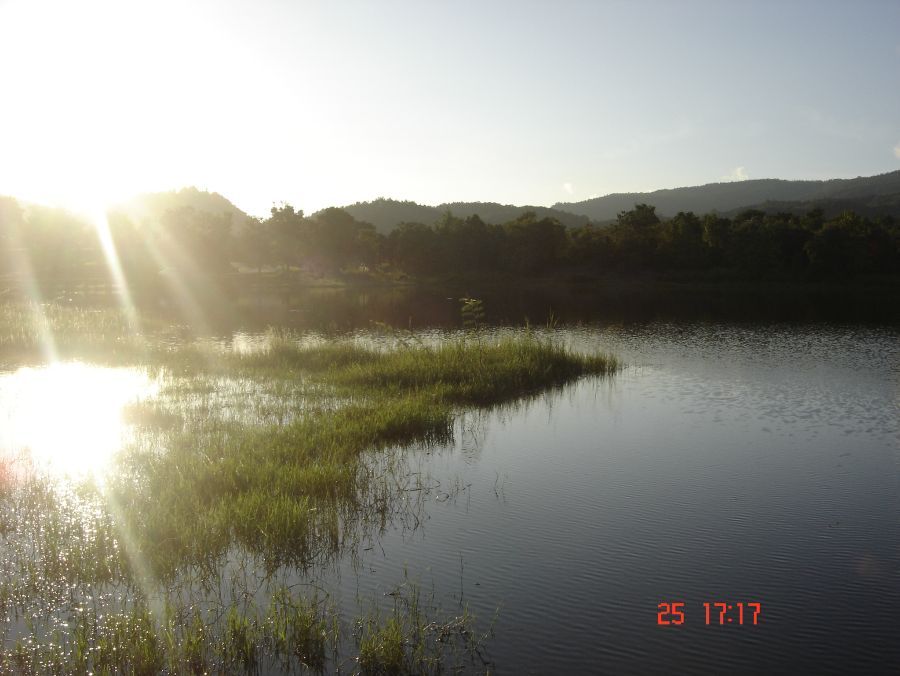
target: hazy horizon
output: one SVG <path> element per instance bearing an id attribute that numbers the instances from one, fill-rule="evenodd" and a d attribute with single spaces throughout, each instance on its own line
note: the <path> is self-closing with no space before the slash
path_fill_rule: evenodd
<path id="1" fill-rule="evenodd" d="M 449 199 L 443 202 L 427 203 L 414 200 L 402 196 L 380 195 L 372 198 L 355 200 L 337 204 L 324 205 L 315 209 L 307 209 L 304 204 L 285 200 L 275 200 L 262 211 L 257 212 L 247 209 L 238 201 L 231 198 L 231 196 L 215 189 L 193 185 L 186 185 L 172 188 L 134 193 L 99 205 L 106 209 L 113 209 L 126 204 L 130 201 L 154 194 L 177 194 L 186 190 L 196 190 L 201 193 L 220 195 L 236 207 L 250 216 L 263 218 L 268 216 L 271 208 L 289 204 L 309 215 L 330 207 L 340 208 L 357 204 L 367 204 L 381 199 L 398 202 L 412 202 L 420 206 L 437 208 L 449 204 L 470 204 L 474 203 L 497 204 L 504 206 L 526 207 L 530 206 L 551 208 L 561 202 L 580 202 L 585 200 L 561 200 L 550 204 L 540 204 L 533 202 L 525 202 L 517 204 L 499 202 L 495 200 L 475 200 Z M 20 202 L 55 208 L 61 208 L 83 216 L 95 216 L 97 212 L 60 201 L 38 201 L 25 199 L 15 195 L 0 193 L 0 197 L 11 197 Z M 659 191 L 683 189 L 702 186 L 679 185 L 663 187 L 640 191 L 622 191 L 585 198 L 587 200 L 597 197 L 606 197 L 622 194 L 647 194 Z M 742 181 L 775 180 L 804 181 L 822 181 L 872 177 L 882 174 L 874 174 L 869 176 L 835 177 L 820 179 L 783 179 L 779 177 L 763 177 L 738 179 Z M 727 181 L 713 181 L 702 185 L 711 185 L 729 182 Z"/>
<path id="2" fill-rule="evenodd" d="M 863 6 L 820 2 L 765 3 L 570 3 L 422 4 L 235 2 L 176 4 L 0 0 L 0 68 L 12 103 L 0 108 L 0 194 L 85 211 L 148 192 L 165 192 L 189 186 L 222 194 L 247 213 L 265 215 L 273 203 L 288 202 L 308 212 L 385 197 L 431 205 L 478 201 L 541 206 L 622 192 L 640 192 L 750 178 L 813 180 L 877 175 L 900 168 L 900 4 L 874 1 Z"/>

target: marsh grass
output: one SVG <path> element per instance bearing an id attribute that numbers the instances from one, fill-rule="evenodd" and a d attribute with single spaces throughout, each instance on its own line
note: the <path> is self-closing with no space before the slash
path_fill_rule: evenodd
<path id="1" fill-rule="evenodd" d="M 126 414 L 138 432 L 103 485 L 58 486 L 38 477 L 16 482 L 0 467 L 0 606 L 15 622 L 33 618 L 7 638 L 0 664 L 3 673 L 202 673 L 216 670 L 252 672 L 276 659 L 281 669 L 320 670 L 343 661 L 335 653 L 347 649 L 335 616 L 318 597 L 299 597 L 283 589 L 270 590 L 266 607 L 247 605 L 248 593 L 232 592 L 209 608 L 210 591 L 221 586 L 225 560 L 236 547 L 248 555 L 265 578 L 278 569 L 308 570 L 336 559 L 347 547 L 384 529 L 396 515 L 397 502 L 422 493 L 404 486 L 402 462 L 375 467 L 371 460 L 379 452 L 446 444 L 453 438 L 454 421 L 468 409 L 507 405 L 588 376 L 611 376 L 620 365 L 605 354 L 583 355 L 535 334 L 499 339 L 473 329 L 461 337 L 430 345 L 408 341 L 388 347 L 351 340 L 313 341 L 282 331 L 272 331 L 250 350 L 219 341 L 174 341 L 166 330 L 132 335 L 126 322 L 109 311 L 90 312 L 67 308 L 0 308 L 0 361 L 11 367 L 42 358 L 49 329 L 57 354 L 94 363 L 137 366 L 152 372 L 163 384 L 155 398 L 131 405 Z M 357 623 L 355 668 L 367 673 L 420 673 L 440 670 L 452 634 L 472 651 L 474 620 L 467 613 L 442 623 L 426 617 L 416 596 L 401 595 L 387 618 L 375 612 Z M 198 593 L 185 597 L 185 578 L 199 575 Z"/>
<path id="2" fill-rule="evenodd" d="M 10 366 L 39 363 L 53 356 L 60 359 L 80 359 L 105 363 L 135 363 L 147 350 L 145 333 L 154 331 L 160 340 L 170 337 L 162 324 L 145 319 L 141 327 L 132 327 L 124 314 L 113 308 L 91 309 L 56 303 L 32 304 L 0 303 L 0 365 Z"/>
<path id="3" fill-rule="evenodd" d="M 380 349 L 348 341 L 305 345 L 299 337 L 280 332 L 263 348 L 248 352 L 221 351 L 212 367 L 207 357 L 197 367 L 206 371 L 175 380 L 157 401 L 132 408 L 131 418 L 168 430 L 162 452 L 131 452 L 113 483 L 114 495 L 132 518 L 128 526 L 140 542 L 155 543 L 140 553 L 159 576 L 216 555 L 234 541 L 263 554 L 277 566 L 287 560 L 303 565 L 340 546 L 342 513 L 355 510 L 366 487 L 359 482 L 359 459 L 364 452 L 398 446 L 424 446 L 448 442 L 454 418 L 467 407 L 498 405 L 563 385 L 585 375 L 610 375 L 619 365 L 607 355 L 580 355 L 538 336 L 495 340 L 467 337 L 433 346 L 422 345 Z"/>
<path id="4" fill-rule="evenodd" d="M 480 635 L 476 632 L 474 618 L 463 604 L 457 614 L 440 622 L 434 621 L 434 599 L 424 600 L 420 586 L 405 575 L 404 580 L 390 595 L 395 601 L 386 614 L 376 607 L 357 621 L 356 633 L 358 648 L 357 662 L 361 673 L 390 675 L 441 673 L 449 662 L 461 670 L 467 664 L 470 671 L 480 666 L 483 670 L 489 663 L 484 654 L 484 644 L 492 632 L 492 627 Z"/>
<path id="5" fill-rule="evenodd" d="M 357 362 L 347 361 L 343 367 L 332 370 L 328 376 L 337 386 L 362 387 L 381 396 L 396 396 L 410 391 L 424 393 L 434 400 L 446 404 L 489 406 L 503 403 L 549 388 L 566 384 L 586 375 L 611 375 L 618 367 L 616 360 L 608 355 L 581 355 L 534 335 L 519 339 L 507 338 L 491 342 L 467 339 L 449 341 L 436 347 L 421 347 L 363 355 Z"/>

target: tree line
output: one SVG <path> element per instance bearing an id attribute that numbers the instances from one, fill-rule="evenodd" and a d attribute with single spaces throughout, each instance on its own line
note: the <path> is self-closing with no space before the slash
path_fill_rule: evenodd
<path id="1" fill-rule="evenodd" d="M 218 215 L 188 207 L 169 210 L 149 222 L 123 212 L 110 212 L 102 230 L 59 209 L 22 208 L 13 200 L 0 197 L 0 276 L 27 274 L 39 280 L 50 277 L 70 281 L 99 280 L 108 274 L 110 249 L 129 282 L 140 283 L 173 272 L 189 282 L 234 274 L 239 266 L 262 273 L 330 275 L 353 272 L 397 272 L 416 277 L 500 271 L 516 275 L 546 275 L 558 272 L 619 273 L 731 271 L 735 276 L 750 278 L 782 277 L 823 278 L 900 272 L 900 225 L 891 217 L 867 218 L 850 211 L 827 220 L 819 209 L 800 215 L 748 210 L 732 218 L 716 214 L 679 213 L 671 218 L 660 218 L 652 205 L 640 204 L 619 214 L 614 224 L 565 227 L 556 219 L 529 212 L 502 224 L 485 223 L 478 215 L 460 218 L 447 211 L 435 224 L 401 223 L 386 235 L 339 208 L 326 209 L 310 217 L 288 205 L 272 207 L 269 217 L 236 224 L 227 212 Z"/>
<path id="2" fill-rule="evenodd" d="M 669 219 L 660 219 L 653 206 L 638 203 L 633 209 L 621 212 L 613 225 L 567 228 L 551 217 L 540 218 L 531 211 L 503 224 L 488 224 L 476 215 L 460 218 L 447 211 L 436 224 L 400 223 L 388 235 L 377 234 L 371 225 L 356 220 L 340 209 L 328 209 L 311 219 L 287 206 L 273 209 L 270 219 L 255 221 L 242 237 L 237 260 L 258 268 L 275 265 L 327 272 L 382 265 L 418 277 L 463 272 L 504 271 L 515 274 L 543 274 L 564 270 L 629 272 L 729 270 L 748 279 L 770 276 L 836 276 L 900 272 L 900 225 L 890 216 L 870 220 L 851 211 L 827 220 L 820 209 L 801 215 L 748 210 L 733 218 L 682 212 Z"/>

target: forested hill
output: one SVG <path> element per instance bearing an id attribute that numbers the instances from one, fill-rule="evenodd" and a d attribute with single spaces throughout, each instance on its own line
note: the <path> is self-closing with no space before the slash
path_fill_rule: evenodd
<path id="1" fill-rule="evenodd" d="M 159 222 L 168 211 L 176 211 L 186 208 L 220 218 L 224 216 L 230 219 L 231 226 L 236 231 L 240 231 L 249 219 L 248 215 L 219 193 L 200 190 L 194 187 L 188 187 L 176 191 L 141 194 L 113 207 L 112 211 L 124 214 L 137 223 L 150 222 Z"/>
<path id="2" fill-rule="evenodd" d="M 562 225 L 572 228 L 587 225 L 591 219 L 586 216 L 552 208 L 537 206 L 525 206 L 503 205 L 491 202 L 478 202 L 470 203 L 459 202 L 443 204 L 438 208 L 442 211 L 450 210 L 454 216 L 465 218 L 470 216 L 477 215 L 487 223 L 498 224 L 513 221 L 528 212 L 534 212 L 538 219 L 553 218 L 559 221 Z"/>
<path id="3" fill-rule="evenodd" d="M 845 212 L 851 211 L 867 218 L 874 219 L 887 216 L 900 220 L 900 192 L 889 195 L 877 195 L 855 198 L 829 198 L 787 202 L 775 201 L 768 201 L 761 203 L 737 208 L 727 212 L 719 212 L 725 216 L 733 218 L 748 210 L 755 210 L 771 214 L 780 213 L 800 216 L 816 210 L 821 211 L 825 218 L 833 218 Z"/>
<path id="4" fill-rule="evenodd" d="M 580 202 L 555 204 L 553 208 L 585 216 L 596 221 L 614 220 L 618 213 L 630 209 L 637 203 L 653 205 L 662 216 L 673 216 L 681 211 L 700 213 L 716 212 L 725 213 L 753 207 L 769 210 L 777 205 L 788 206 L 792 203 L 799 208 L 808 207 L 812 203 L 837 202 L 857 208 L 866 204 L 876 208 L 896 205 L 900 191 L 900 170 L 870 177 L 821 181 L 794 181 L 775 179 L 749 180 L 661 190 L 642 193 L 617 193 Z"/>
<path id="5" fill-rule="evenodd" d="M 341 208 L 358 221 L 373 224 L 379 233 L 387 234 L 400 223 L 420 223 L 428 225 L 434 224 L 440 217 L 442 212 L 436 207 L 421 205 L 411 201 L 400 201 L 391 199 L 379 198 L 370 202 L 359 202 Z"/>
<path id="6" fill-rule="evenodd" d="M 380 198 L 370 202 L 359 202 L 342 208 L 357 220 L 373 224 L 378 232 L 388 235 L 399 223 L 420 223 L 433 226 L 449 209 L 453 216 L 464 218 L 477 214 L 485 223 L 498 224 L 514 220 L 526 212 L 534 212 L 539 218 L 550 217 L 569 227 L 579 227 L 587 224 L 590 219 L 585 216 L 573 214 L 546 207 L 505 205 L 491 202 L 461 202 L 447 203 L 436 206 L 420 205 L 414 202 Z"/>

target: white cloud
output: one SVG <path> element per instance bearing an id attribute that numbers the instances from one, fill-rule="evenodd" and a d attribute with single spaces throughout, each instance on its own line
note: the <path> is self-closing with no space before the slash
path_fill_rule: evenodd
<path id="1" fill-rule="evenodd" d="M 895 155 L 899 160 L 900 158 L 900 143 L 896 144 L 893 149 Z"/>
<path id="2" fill-rule="evenodd" d="M 571 182 L 566 182 L 562 184 L 562 188 L 567 194 L 572 195 L 575 193 L 574 188 Z"/>
<path id="3" fill-rule="evenodd" d="M 744 166 L 737 166 L 730 173 L 724 176 L 720 177 L 720 181 L 727 182 L 742 181 L 750 179 Z"/>

